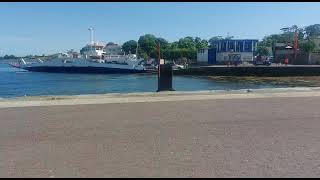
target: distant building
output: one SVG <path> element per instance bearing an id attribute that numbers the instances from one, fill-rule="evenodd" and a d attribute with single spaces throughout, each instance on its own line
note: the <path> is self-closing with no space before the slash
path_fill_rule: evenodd
<path id="1" fill-rule="evenodd" d="M 106 55 L 119 55 L 123 54 L 121 46 L 120 46 L 117 44 L 112 43 L 108 43 L 104 48 Z"/>
<path id="2" fill-rule="evenodd" d="M 294 51 L 293 44 L 291 43 L 276 43 L 273 45 L 274 53 L 274 60 L 272 60 L 276 63 L 283 63 L 285 58 L 288 58 L 289 62 L 289 64 L 292 64 L 294 59 Z"/>
<path id="3" fill-rule="evenodd" d="M 213 48 L 207 49 L 202 49 L 198 50 L 197 57 L 197 62 L 200 64 L 224 64 L 231 61 L 236 61 L 240 60 L 243 62 L 253 61 L 253 52 L 255 52 L 257 48 L 257 44 L 258 40 L 252 39 L 240 39 L 236 40 L 232 39 L 227 39 L 229 40 L 218 40 L 213 43 Z"/>
<path id="4" fill-rule="evenodd" d="M 315 44 L 315 50 L 309 54 L 305 52 L 302 51 L 299 47 L 299 43 L 302 43 L 307 40 L 301 40 L 298 44 L 298 48 L 295 53 L 295 51 L 293 47 L 293 43 L 274 43 L 273 46 L 274 62 L 277 63 L 283 63 L 285 58 L 288 58 L 289 62 L 289 64 L 303 65 L 310 64 L 320 64 L 320 37 L 316 37 L 311 39 Z M 296 52 L 296 57 L 295 55 Z"/>

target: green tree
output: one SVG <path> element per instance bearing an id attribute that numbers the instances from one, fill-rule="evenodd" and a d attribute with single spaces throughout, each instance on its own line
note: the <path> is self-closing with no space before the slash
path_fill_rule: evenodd
<path id="1" fill-rule="evenodd" d="M 116 45 L 116 44 L 112 42 L 108 42 L 106 45 L 106 46 L 115 45 Z"/>
<path id="2" fill-rule="evenodd" d="M 159 43 L 160 45 L 161 50 L 165 49 L 169 47 L 169 45 L 168 41 L 163 38 L 157 38 L 156 41 L 156 43 Z"/>
<path id="3" fill-rule="evenodd" d="M 211 38 L 210 38 L 208 42 L 209 43 L 209 47 L 212 48 L 214 47 L 214 42 L 218 40 L 222 40 L 223 39 L 222 36 L 215 36 Z"/>
<path id="4" fill-rule="evenodd" d="M 163 56 L 165 59 L 176 60 L 180 59 L 185 58 L 193 60 L 196 59 L 197 55 L 197 51 L 194 49 L 181 48 L 169 49 L 169 48 L 164 51 Z"/>
<path id="5" fill-rule="evenodd" d="M 189 36 L 184 38 L 179 39 L 178 46 L 178 48 L 192 49 L 196 49 L 195 43 L 193 38 Z"/>
<path id="6" fill-rule="evenodd" d="M 259 45 L 262 46 L 271 47 L 274 42 L 283 43 L 287 42 L 286 41 L 285 39 L 278 34 L 274 34 L 272 35 L 266 36 L 262 39 L 263 40 L 259 42 Z"/>
<path id="7" fill-rule="evenodd" d="M 317 36 L 320 36 L 320 24 L 313 24 L 315 25 L 310 25 L 304 28 L 305 30 L 306 37 L 309 39 Z"/>
<path id="8" fill-rule="evenodd" d="M 282 33 L 288 33 L 295 32 L 300 28 L 296 25 L 292 25 L 291 27 L 286 27 L 279 29 L 282 31 L 284 32 Z"/>
<path id="9" fill-rule="evenodd" d="M 300 44 L 300 49 L 304 52 L 308 54 L 308 64 L 310 64 L 310 60 L 311 52 L 314 51 L 314 50 L 316 46 L 314 42 L 310 40 L 307 40 L 307 41 Z"/>
<path id="10" fill-rule="evenodd" d="M 200 45 L 201 50 L 203 48 L 208 48 L 208 41 L 204 39 L 201 41 L 201 47 Z"/>
<path id="11" fill-rule="evenodd" d="M 168 45 L 170 49 L 174 49 L 178 48 L 178 44 L 180 44 L 176 41 L 173 42 Z"/>
<path id="12" fill-rule="evenodd" d="M 201 49 L 209 47 L 208 46 L 208 41 L 204 39 L 202 40 L 201 38 L 197 37 L 194 39 L 194 41 L 196 48 L 197 49 Z"/>
<path id="13" fill-rule="evenodd" d="M 286 27 L 279 29 L 283 32 L 279 34 L 274 34 L 267 36 L 264 37 L 260 43 L 259 41 L 259 45 L 268 47 L 272 47 L 273 43 L 277 42 L 278 43 L 293 43 L 294 39 L 294 33 L 297 32 L 298 34 L 298 40 L 303 40 L 305 35 L 304 32 L 305 31 L 303 28 L 299 28 L 297 25 L 293 25 L 290 27 Z"/>
<path id="14" fill-rule="evenodd" d="M 277 37 L 280 37 L 283 43 L 290 43 L 294 41 L 295 34 L 297 31 L 298 35 L 298 40 L 303 40 L 305 35 L 304 30 L 305 32 L 304 28 L 300 28 L 296 25 L 292 25 L 291 27 L 286 27 L 279 30 L 281 30 L 284 32 Z"/>
<path id="15" fill-rule="evenodd" d="M 157 38 L 153 35 L 151 34 L 147 34 L 143 36 L 140 36 L 139 41 L 138 39 L 139 48 L 141 48 L 141 50 L 145 53 L 146 53 L 147 56 L 150 57 L 150 54 L 155 50 L 156 46 L 156 42 Z"/>
<path id="16" fill-rule="evenodd" d="M 263 56 L 268 56 L 269 55 L 269 51 L 267 47 L 263 46 L 257 46 L 257 52 L 256 53 Z"/>
<path id="17" fill-rule="evenodd" d="M 195 43 L 197 44 L 201 43 L 201 38 L 199 37 L 195 37 L 194 40 Z"/>
<path id="18" fill-rule="evenodd" d="M 5 59 L 14 59 L 17 58 L 13 55 L 6 55 L 2 58 Z"/>
<path id="19" fill-rule="evenodd" d="M 134 53 L 134 54 L 136 53 L 137 45 L 137 41 L 133 40 L 128 40 L 130 41 L 125 42 L 122 46 L 123 51 L 127 54 L 130 53 Z"/>

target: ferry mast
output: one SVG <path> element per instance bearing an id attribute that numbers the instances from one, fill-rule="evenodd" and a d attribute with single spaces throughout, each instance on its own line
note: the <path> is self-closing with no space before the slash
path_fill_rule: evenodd
<path id="1" fill-rule="evenodd" d="M 88 29 L 90 32 L 90 43 L 91 51 L 93 51 L 94 42 L 93 37 L 94 28 L 93 27 L 89 27 Z"/>
<path id="2" fill-rule="evenodd" d="M 94 28 L 93 27 L 89 27 L 88 29 L 90 32 L 90 44 L 94 44 L 93 35 Z"/>

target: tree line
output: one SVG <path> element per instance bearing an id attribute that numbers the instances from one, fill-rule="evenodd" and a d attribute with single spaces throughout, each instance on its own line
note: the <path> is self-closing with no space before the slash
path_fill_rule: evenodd
<path id="1" fill-rule="evenodd" d="M 15 59 L 17 57 L 13 55 L 6 55 L 2 57 L 0 57 L 0 59 Z"/>
<path id="2" fill-rule="evenodd" d="M 205 48 L 211 48 L 214 41 L 218 40 L 227 39 L 232 39 L 233 36 L 224 37 L 220 36 L 214 36 L 208 40 L 198 37 L 194 37 L 188 36 L 180 39 L 176 41 L 170 43 L 165 39 L 151 34 L 147 34 L 140 37 L 138 41 L 132 40 L 125 42 L 122 46 L 122 50 L 126 53 L 136 53 L 138 50 L 138 56 L 146 59 L 151 58 L 157 58 L 157 44 L 160 43 L 161 58 L 172 60 L 186 58 L 191 60 L 195 60 L 197 55 L 197 50 Z M 277 34 L 273 34 L 266 36 L 260 41 L 259 40 L 255 54 L 266 55 L 270 55 L 268 48 L 272 48 L 275 43 L 284 43 L 293 45 L 295 31 L 298 35 L 298 40 L 299 48 L 304 52 L 309 53 L 315 50 L 316 46 L 312 40 L 314 38 L 320 35 L 320 24 L 315 24 L 304 27 L 299 27 L 295 25 L 288 27 L 281 28 L 281 33 Z"/>
<path id="3" fill-rule="evenodd" d="M 5 55 L 2 57 L 0 57 L 0 59 L 7 59 L 5 60 L 10 59 L 16 59 L 21 58 L 19 56 L 11 55 Z M 28 55 L 22 57 L 24 58 L 38 58 L 45 57 L 45 55 L 43 54 L 41 55 Z"/>
<path id="4" fill-rule="evenodd" d="M 316 47 L 316 45 L 313 40 L 315 38 L 320 36 L 320 24 L 314 24 L 309 26 L 301 27 L 296 26 L 298 25 L 293 25 L 289 27 L 285 27 L 280 29 L 282 32 L 278 34 L 274 34 L 266 36 L 260 41 L 258 43 L 257 49 L 257 53 L 263 55 L 270 55 L 267 48 L 269 47 L 273 47 L 275 43 L 284 43 L 289 45 L 293 45 L 295 34 L 296 32 L 297 34 L 298 43 L 298 47 L 302 52 L 309 53 L 310 53 L 314 51 Z"/>
<path id="5" fill-rule="evenodd" d="M 132 40 L 127 41 L 122 45 L 122 49 L 126 54 L 130 53 L 134 53 L 138 52 L 138 56 L 146 59 L 151 58 L 158 58 L 157 49 L 157 44 L 161 45 L 160 46 L 160 54 L 161 58 L 174 60 L 181 58 L 185 58 L 193 60 L 196 59 L 197 54 L 197 50 L 202 48 L 206 48 L 210 45 L 208 41 L 199 37 L 193 37 L 189 36 L 170 43 L 166 39 L 150 34 L 146 34 L 142 36 L 141 35 L 138 41 Z"/>

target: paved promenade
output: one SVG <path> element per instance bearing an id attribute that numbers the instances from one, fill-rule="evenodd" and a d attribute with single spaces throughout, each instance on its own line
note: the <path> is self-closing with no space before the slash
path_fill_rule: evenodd
<path id="1" fill-rule="evenodd" d="M 237 95 L 230 95 L 223 98 L 212 98 L 208 95 L 197 100 L 196 95 L 192 95 L 193 99 L 177 99 L 161 96 L 168 100 L 149 101 L 145 100 L 138 101 L 138 95 L 135 100 L 122 96 L 122 101 L 113 99 L 110 103 L 92 104 L 67 105 L 67 101 L 41 107 L 39 103 L 28 103 L 20 101 L 16 103 L 4 101 L 0 102 L 0 177 L 320 177 L 320 94 L 310 93 L 296 95 L 292 93 L 277 95 L 268 94 L 257 96 L 243 95 L 242 98 L 231 98 Z M 25 103 L 22 107 L 13 107 Z M 76 100 L 68 100 L 72 102 L 76 104 Z"/>

